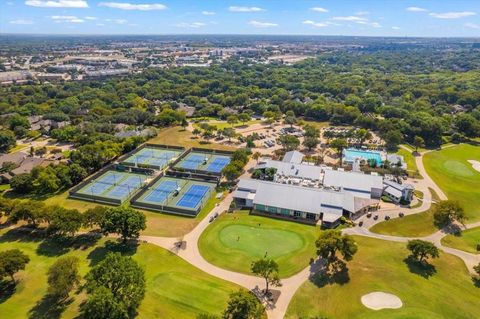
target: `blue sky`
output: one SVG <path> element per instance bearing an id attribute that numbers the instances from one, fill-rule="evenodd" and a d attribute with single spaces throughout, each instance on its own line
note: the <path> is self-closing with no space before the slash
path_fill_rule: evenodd
<path id="1" fill-rule="evenodd" d="M 0 0 L 0 33 L 86 34 L 280 34 L 343 35 L 390 36 L 429 36 L 440 37 L 463 36 L 480 36 L 480 0 L 418 0 L 414 1 L 392 0 L 325 0 L 321 1 L 299 0 L 258 0 L 246 1 L 224 0 L 220 1 L 180 0 Z"/>

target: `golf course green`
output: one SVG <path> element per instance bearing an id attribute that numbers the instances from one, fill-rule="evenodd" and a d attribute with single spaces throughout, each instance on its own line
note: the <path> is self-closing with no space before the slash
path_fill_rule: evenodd
<path id="1" fill-rule="evenodd" d="M 172 253 L 156 246 L 142 243 L 136 248 L 123 253 L 130 255 L 145 269 L 146 281 L 146 294 L 138 310 L 138 319 L 162 318 L 194 318 L 201 313 L 210 313 L 220 315 L 226 306 L 230 293 L 239 289 L 240 287 L 207 274 L 194 267 Z M 80 260 L 80 272 L 83 277 L 92 266 L 99 262 L 111 250 L 117 250 L 119 246 L 110 241 L 103 239 L 94 244 L 79 248 L 66 247 L 25 234 L 2 230 L 0 234 L 0 251 L 18 248 L 30 257 L 30 261 L 25 270 L 15 275 L 17 282 L 15 290 L 11 295 L 0 295 L 0 318 L 16 319 L 33 318 L 77 318 L 79 314 L 79 307 L 86 297 L 84 293 L 71 293 L 71 302 L 66 303 L 65 308 L 58 311 L 56 307 L 46 302 L 47 280 L 47 270 L 59 256 L 77 256 Z"/>
<path id="2" fill-rule="evenodd" d="M 244 211 L 231 214 L 223 214 L 208 227 L 201 236 L 199 242 L 199 248 L 202 255 L 209 262 L 223 268 L 244 273 L 250 273 L 250 266 L 253 261 L 266 257 L 274 259 L 279 265 L 279 272 L 281 277 L 288 277 L 298 272 L 308 265 L 310 258 L 315 257 L 315 241 L 320 231 L 318 227 L 291 222 L 277 220 L 270 218 L 250 215 Z"/>
<path id="3" fill-rule="evenodd" d="M 476 146 L 467 144 L 460 144 L 437 151 L 433 151 L 425 154 L 423 160 L 427 173 L 443 191 L 449 200 L 458 200 L 463 207 L 468 218 L 467 222 L 472 222 L 480 220 L 480 172 L 474 169 L 468 161 L 473 160 L 480 161 L 480 146 Z"/>
<path id="4" fill-rule="evenodd" d="M 290 304 L 285 318 L 291 319 L 310 318 L 363 319 L 440 319 L 465 319 L 478 318 L 480 299 L 479 288 L 475 286 L 462 260 L 454 256 L 444 253 L 440 253 L 440 257 L 430 262 L 434 267 L 431 274 L 410 272 L 408 265 L 404 261 L 408 254 L 405 243 L 399 243 L 363 237 L 354 236 L 359 248 L 353 260 L 347 263 L 349 277 L 343 277 L 344 281 L 336 282 L 322 282 L 313 280 L 305 282 L 296 293 Z M 378 291 L 394 294 L 400 298 L 403 303 L 403 307 L 396 309 L 370 310 L 361 304 L 361 296 Z"/>

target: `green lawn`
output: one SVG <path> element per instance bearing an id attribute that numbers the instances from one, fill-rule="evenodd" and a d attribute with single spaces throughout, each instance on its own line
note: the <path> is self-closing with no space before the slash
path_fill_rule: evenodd
<path id="1" fill-rule="evenodd" d="M 225 308 L 229 293 L 240 288 L 235 285 L 204 273 L 168 251 L 150 244 L 141 244 L 136 250 L 128 252 L 146 269 L 147 289 L 146 295 L 139 309 L 139 314 L 136 318 L 193 318 L 200 313 L 206 312 L 219 314 Z M 112 245 L 104 239 L 93 245 L 74 250 L 32 239 L 30 235 L 6 234 L 4 229 L 0 238 L 0 250 L 18 248 L 28 254 L 31 260 L 26 269 L 15 276 L 18 282 L 15 292 L 9 297 L 4 297 L 0 292 L 0 317 L 12 319 L 35 318 L 43 318 L 48 319 L 60 317 L 45 313 L 46 304 L 39 303 L 40 307 L 35 306 L 46 294 L 46 271 L 59 255 L 74 255 L 80 258 L 81 262 L 80 267 L 82 276 L 86 274 L 90 266 L 102 259 L 109 250 L 118 249 L 118 245 Z M 78 314 L 78 307 L 85 298 L 84 294 L 72 294 L 74 300 L 64 311 L 60 318 L 75 318 Z"/>
<path id="2" fill-rule="evenodd" d="M 216 129 L 221 129 L 233 127 L 234 128 L 242 128 L 250 126 L 254 124 L 261 123 L 261 121 L 259 120 L 251 120 L 245 123 L 239 122 L 233 125 L 226 122 L 227 121 L 213 120 L 207 120 L 205 122 L 216 127 Z M 194 123 L 193 126 L 200 129 L 200 123 Z"/>
<path id="3" fill-rule="evenodd" d="M 212 197 L 198 215 L 194 218 L 161 213 L 144 210 L 140 210 L 147 216 L 147 229 L 141 233 L 145 235 L 171 237 L 181 237 L 189 232 L 209 213 L 220 200 Z M 49 198 L 44 202 L 49 205 L 53 205 L 56 204 L 71 209 L 77 209 L 82 212 L 99 204 L 91 202 L 73 199 L 68 199 L 68 192 L 63 193 Z"/>
<path id="4" fill-rule="evenodd" d="M 264 217 L 248 215 L 248 212 L 243 211 L 230 214 L 223 214 L 207 228 L 201 236 L 199 242 L 199 248 L 203 257 L 211 263 L 223 268 L 245 273 L 250 273 L 250 266 L 252 261 L 260 259 L 265 256 L 273 258 L 279 265 L 280 277 L 288 277 L 298 272 L 308 265 L 310 258 L 315 256 L 315 241 L 320 231 L 318 227 Z"/>
<path id="5" fill-rule="evenodd" d="M 178 146 L 182 146 L 187 148 L 192 147 L 200 147 L 212 149 L 223 150 L 235 150 L 235 148 L 230 146 L 214 143 L 209 143 L 205 144 L 201 143 L 202 139 L 198 138 L 192 138 L 194 137 L 191 132 L 180 127 L 176 126 L 174 127 L 166 128 L 159 131 L 158 135 L 148 141 L 148 143 L 172 145 Z"/>
<path id="6" fill-rule="evenodd" d="M 480 226 L 475 228 L 469 229 L 461 232 L 458 236 L 454 235 L 448 235 L 444 237 L 441 241 L 443 245 L 476 254 L 480 253 L 477 249 L 477 247 L 480 243 Z"/>
<path id="7" fill-rule="evenodd" d="M 308 281 L 300 287 L 289 306 L 286 317 L 292 319 L 322 317 L 340 319 L 346 318 L 377 319 L 411 319 L 415 318 L 428 319 L 461 319 L 478 318 L 478 306 L 480 302 L 479 288 L 475 287 L 463 262 L 458 257 L 442 253 L 439 259 L 433 261 L 436 272 L 428 279 L 418 274 L 410 272 L 408 267 L 403 260 L 408 254 L 404 243 L 397 243 L 355 236 L 359 249 L 352 261 L 348 263 L 349 273 L 349 281 L 342 283 L 327 283 L 322 287 L 322 283 Z M 403 308 L 397 309 L 371 310 L 363 306 L 360 300 L 361 296 L 375 291 L 382 291 L 395 294 L 403 301 Z"/>
<path id="8" fill-rule="evenodd" d="M 416 163 L 415 157 L 413 156 L 411 151 L 408 151 L 402 148 L 400 148 L 397 152 L 396 154 L 403 156 L 406 164 L 407 164 L 407 172 L 411 178 L 412 177 L 422 179 L 423 177 L 419 174 L 418 169 Z"/>
<path id="9" fill-rule="evenodd" d="M 402 218 L 396 218 L 381 222 L 371 227 L 370 230 L 371 232 L 387 235 L 407 237 L 427 236 L 439 230 L 434 226 L 433 221 L 433 210 L 427 210 L 429 211 L 416 214 L 406 216 Z"/>
<path id="10" fill-rule="evenodd" d="M 423 159 L 426 170 L 429 175 L 444 192 L 449 199 L 457 200 L 461 203 L 465 210 L 466 216 L 469 218 L 467 222 L 472 222 L 480 220 L 480 197 L 478 191 L 480 188 L 480 172 L 473 169 L 471 164 L 467 160 L 480 160 L 480 147 L 467 144 L 462 144 L 456 146 L 445 148 L 439 151 L 435 151 L 425 154 Z"/>

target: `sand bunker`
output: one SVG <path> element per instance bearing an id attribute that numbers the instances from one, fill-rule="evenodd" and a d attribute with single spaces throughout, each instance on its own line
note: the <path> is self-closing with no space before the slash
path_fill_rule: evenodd
<path id="1" fill-rule="evenodd" d="M 468 162 L 472 165 L 473 169 L 474 169 L 480 172 L 480 161 L 472 160 L 468 160 Z"/>
<path id="2" fill-rule="evenodd" d="M 403 305 L 402 301 L 396 296 L 392 294 L 383 292 L 372 292 L 361 297 L 361 301 L 364 306 L 371 309 L 375 310 L 388 309 L 397 309 L 402 307 Z"/>

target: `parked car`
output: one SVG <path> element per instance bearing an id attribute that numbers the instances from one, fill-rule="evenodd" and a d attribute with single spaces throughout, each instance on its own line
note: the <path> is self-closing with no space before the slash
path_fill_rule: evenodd
<path id="1" fill-rule="evenodd" d="M 404 217 L 405 216 L 403 212 L 400 212 L 399 215 L 399 217 Z"/>
<path id="2" fill-rule="evenodd" d="M 358 225 L 360 227 L 364 226 L 363 225 L 363 221 L 360 221 Z"/>
<path id="3" fill-rule="evenodd" d="M 371 218 L 372 214 L 373 213 L 367 213 L 366 217 L 369 218 Z"/>
<path id="4" fill-rule="evenodd" d="M 390 216 L 386 215 L 385 218 L 385 220 L 390 220 Z"/>
<path id="5" fill-rule="evenodd" d="M 213 216 L 210 216 L 209 221 L 210 224 L 214 219 Z"/>
<path id="6" fill-rule="evenodd" d="M 375 220 L 378 220 L 378 215 L 376 215 L 372 218 Z"/>

